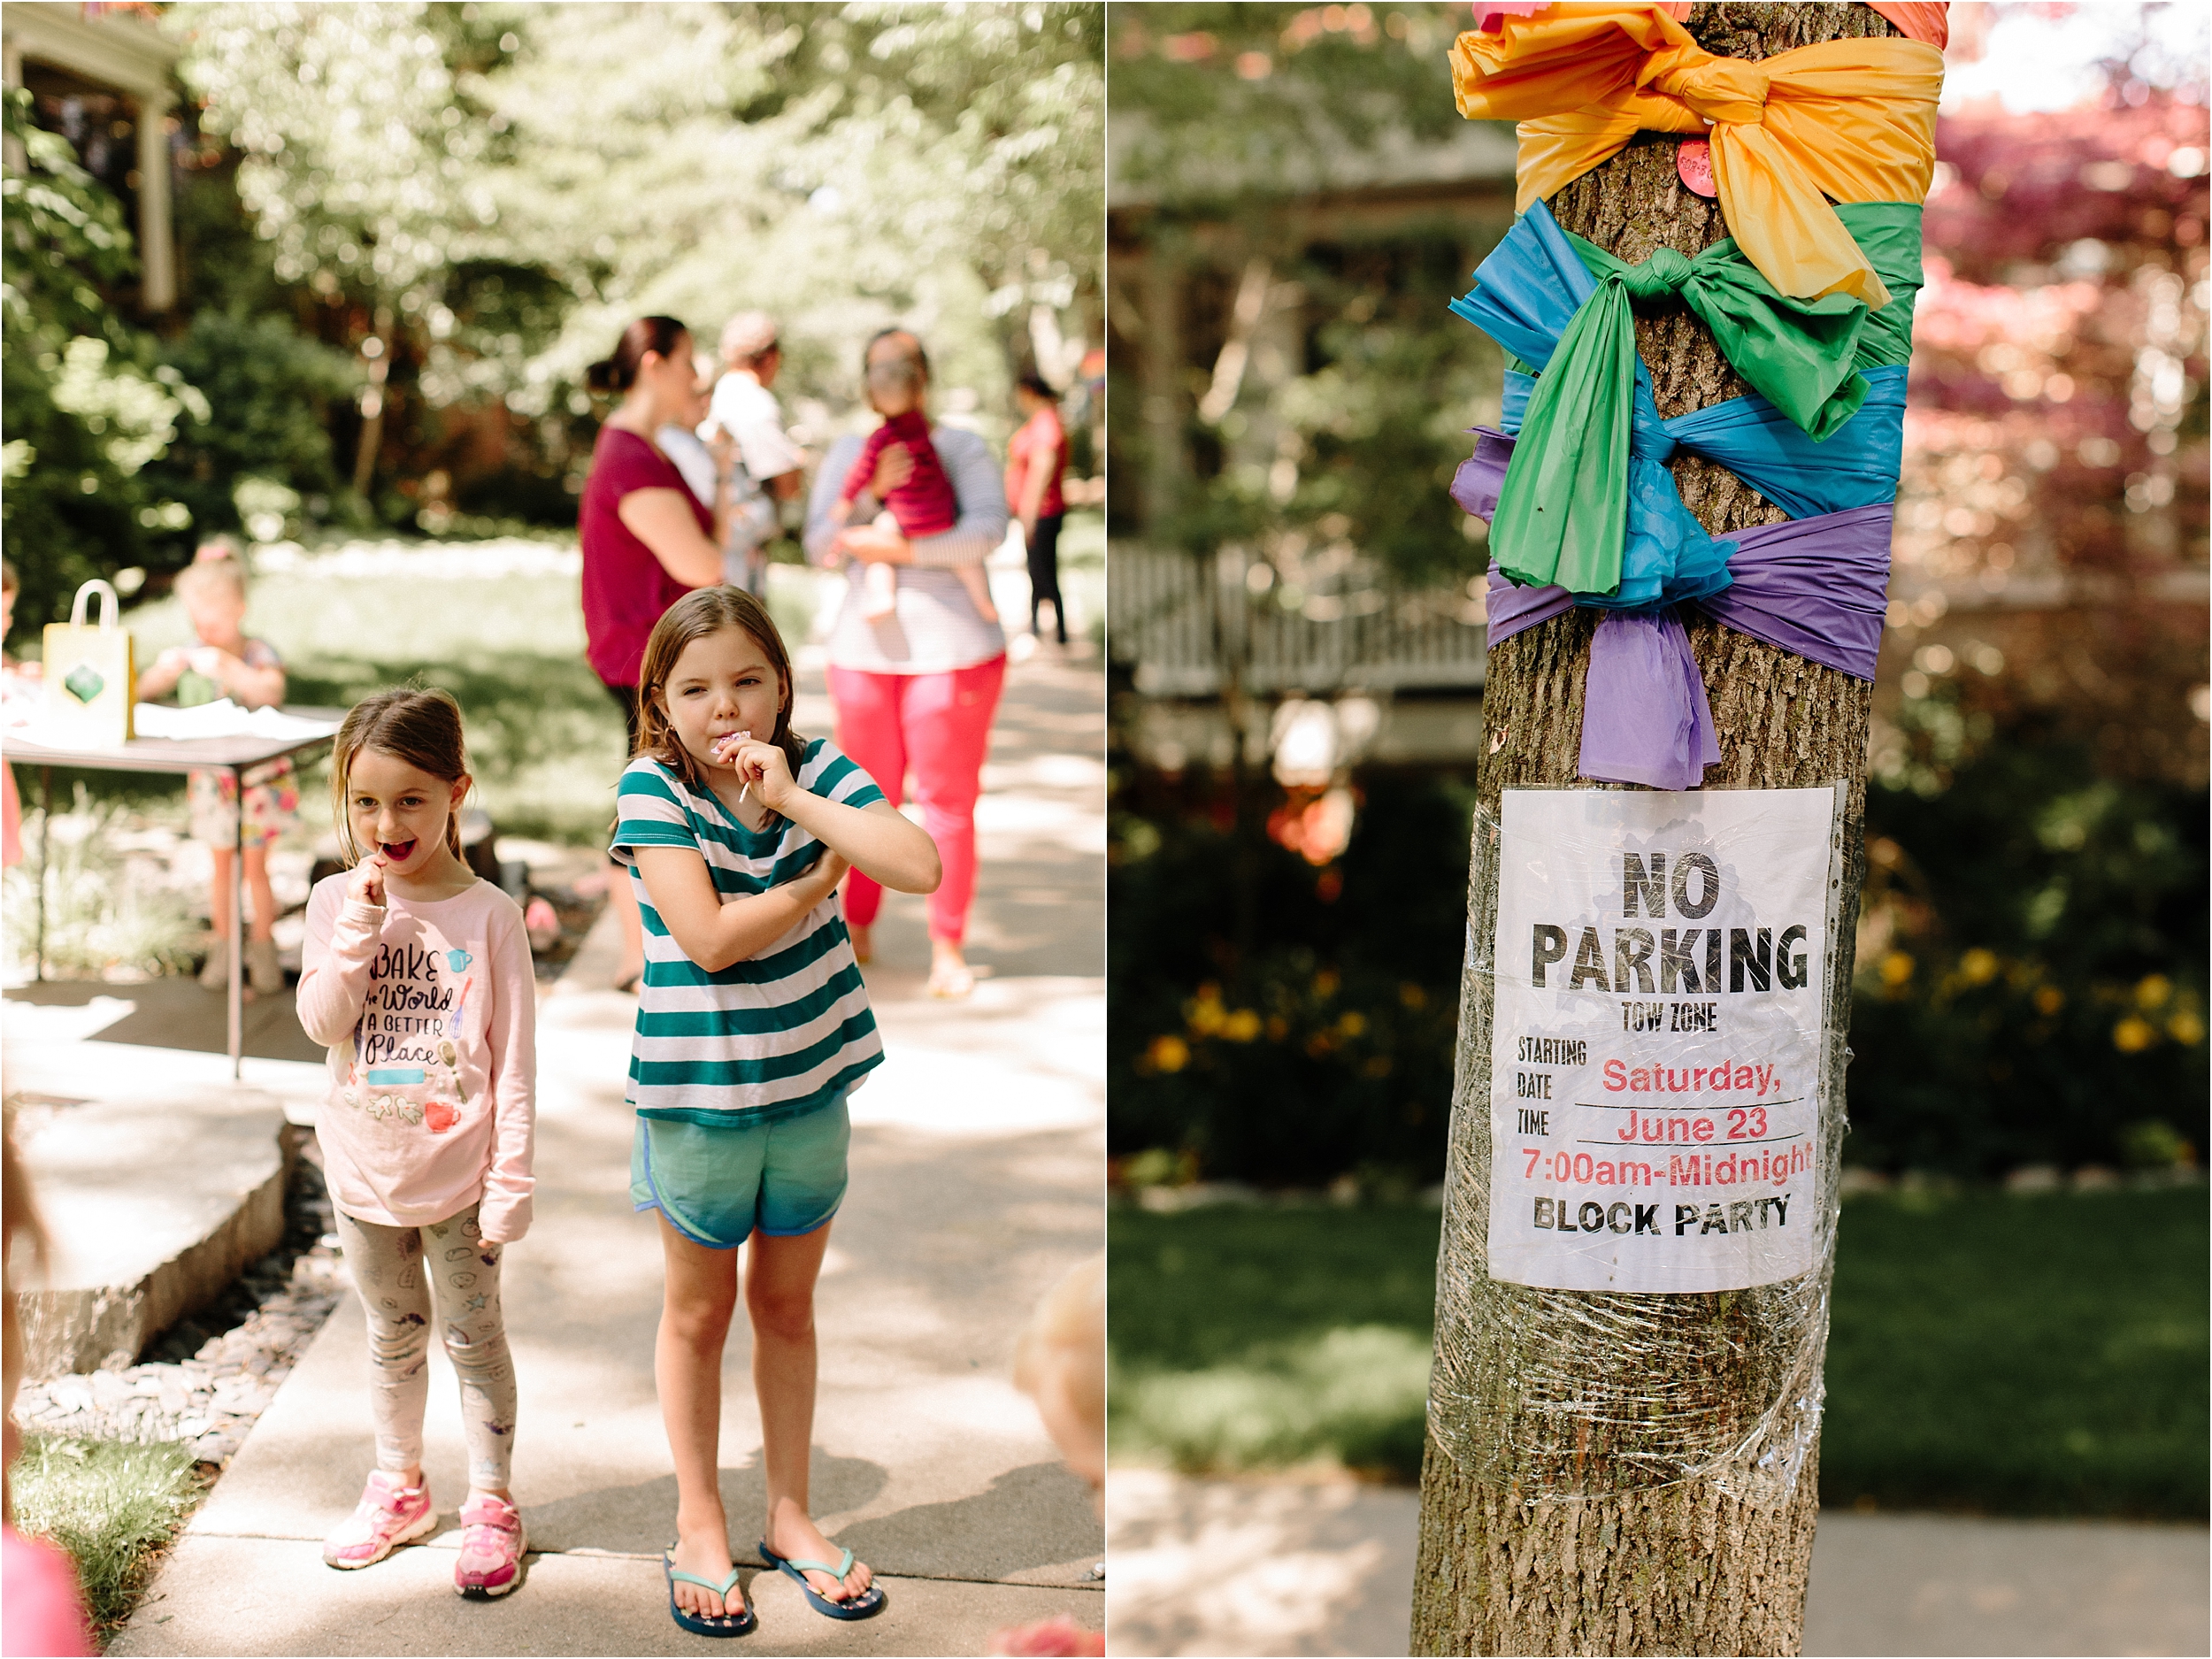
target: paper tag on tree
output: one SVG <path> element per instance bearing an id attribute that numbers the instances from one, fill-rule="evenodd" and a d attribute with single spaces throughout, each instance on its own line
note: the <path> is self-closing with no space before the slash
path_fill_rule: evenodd
<path id="1" fill-rule="evenodd" d="M 1827 991 L 1841 880 L 1839 788 L 1688 792 L 1506 790 L 1502 798 L 1491 1082 L 1492 1171 L 1488 1252 L 1492 1277 L 1532 1286 L 1596 1291 L 1699 1293 L 1744 1288 L 1798 1277 L 1816 1265 Z"/>

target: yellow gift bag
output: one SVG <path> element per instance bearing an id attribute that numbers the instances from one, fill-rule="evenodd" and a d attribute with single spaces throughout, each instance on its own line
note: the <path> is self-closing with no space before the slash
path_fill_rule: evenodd
<path id="1" fill-rule="evenodd" d="M 113 747 L 128 741 L 133 734 L 132 712 L 136 689 L 132 636 L 119 623 L 119 599 L 113 588 L 104 580 L 85 582 L 75 595 L 70 623 L 47 625 L 43 632 L 42 741 L 62 747 Z M 102 599 L 99 626 L 87 626 L 88 601 L 96 590 Z"/>

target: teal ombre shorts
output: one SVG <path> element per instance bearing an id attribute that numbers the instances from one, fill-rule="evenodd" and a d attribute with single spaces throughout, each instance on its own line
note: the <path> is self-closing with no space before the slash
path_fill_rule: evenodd
<path id="1" fill-rule="evenodd" d="M 632 1151 L 630 1193 L 635 1210 L 658 1210 L 682 1237 L 710 1249 L 733 1249 L 757 1229 L 768 1238 L 798 1236 L 816 1231 L 833 1217 L 847 1188 L 850 1124 L 843 1093 L 821 1107 L 774 1123 L 710 1126 L 683 1121 L 638 1118 Z"/>

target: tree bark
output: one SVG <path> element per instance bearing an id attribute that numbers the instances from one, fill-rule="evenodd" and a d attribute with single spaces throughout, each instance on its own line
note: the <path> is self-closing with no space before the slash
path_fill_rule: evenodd
<path id="1" fill-rule="evenodd" d="M 1437 1382 L 1432 1386 L 1411 1634 L 1414 1654 L 1794 1654 L 1799 1650 L 1817 1498 L 1817 1440 L 1844 1096 L 1843 1071 L 1860 885 L 1870 686 L 1697 618 L 1687 627 L 1712 707 L 1723 757 L 1703 780 L 1707 788 L 1778 788 L 1847 783 L 1845 891 L 1827 962 L 1828 1019 L 1820 1161 L 1821 1264 L 1806 1279 L 1731 1294 L 1654 1295 L 1539 1290 L 1493 1281 L 1487 1273 L 1492 988 L 1487 964 L 1498 910 L 1500 795 L 1506 787 L 1601 787 L 1578 779 L 1585 680 L 1596 615 L 1579 609 L 1510 638 L 1491 652 L 1469 899 L 1470 959 L 1463 979 L 1438 1291 Z M 1719 208 L 1678 183 L 1674 136 L 1647 134 L 1548 204 L 1558 223 L 1632 263 L 1663 246 L 1693 255 L 1728 234 Z M 1697 4 L 1686 27 L 1707 50 L 1753 60 L 1818 41 L 1895 33 L 1862 4 Z M 1703 326 L 1677 301 L 1640 309 L 1636 333 L 1664 418 L 1743 394 Z M 1786 517 L 1726 469 L 1686 456 L 1672 464 L 1686 504 L 1714 534 Z M 1694 1448 L 1733 1446 L 1741 1455 L 1701 1460 Z"/>

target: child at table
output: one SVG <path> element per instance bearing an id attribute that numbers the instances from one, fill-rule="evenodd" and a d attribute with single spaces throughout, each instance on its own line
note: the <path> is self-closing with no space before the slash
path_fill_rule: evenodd
<path id="1" fill-rule="evenodd" d="M 383 692 L 354 707 L 335 735 L 332 786 L 342 850 L 352 868 L 318 882 L 311 896 L 296 1012 L 304 1032 L 328 1049 L 327 1092 L 316 1125 L 342 1251 L 368 1316 L 377 1461 L 354 1515 L 325 1541 L 324 1560 L 336 1569 L 363 1569 L 438 1525 L 421 1466 L 429 1343 L 435 1330 L 458 1377 L 470 1474 L 454 1586 L 470 1598 L 496 1597 L 514 1589 L 527 1542 L 509 1488 L 518 1395 L 499 1294 L 503 1252 L 528 1229 L 533 1197 L 535 982 L 523 914 L 514 901 L 462 862 L 457 818 L 470 787 L 458 705 L 441 690 Z"/>
<path id="2" fill-rule="evenodd" d="M 285 695 L 286 679 L 281 659 L 267 642 L 242 632 L 247 603 L 246 574 L 240 549 L 232 537 L 218 536 L 203 544 L 174 584 L 200 644 L 165 650 L 140 676 L 136 695 L 147 702 L 173 693 L 188 707 L 227 696 L 248 709 L 279 704 Z M 296 822 L 297 793 L 292 761 L 282 757 L 245 773 L 243 845 L 244 880 L 252 900 L 251 925 L 243 956 L 252 993 L 276 994 L 284 987 L 273 935 L 275 905 L 267 867 L 267 848 Z M 219 990 L 228 987 L 233 848 L 240 841 L 236 787 L 229 772 L 207 768 L 187 776 L 191 837 L 209 847 L 213 863 L 210 902 L 213 944 L 199 977 L 202 986 Z"/>
<path id="3" fill-rule="evenodd" d="M 868 440 L 848 477 L 831 517 L 839 525 L 846 523 L 859 495 L 869 489 L 883 452 L 895 443 L 903 446 L 913 462 L 907 481 L 889 489 L 884 505 L 900 534 L 910 541 L 950 531 L 959 516 L 956 495 L 929 436 L 929 422 L 921 407 L 922 380 L 917 365 L 909 357 L 892 357 L 871 365 L 866 373 L 869 403 L 885 419 Z M 870 621 L 885 619 L 896 610 L 896 569 L 888 563 L 871 562 L 864 572 L 864 613 Z M 983 622 L 995 623 L 999 617 L 990 595 L 987 574 L 980 565 L 964 565 L 955 569 Z"/>

